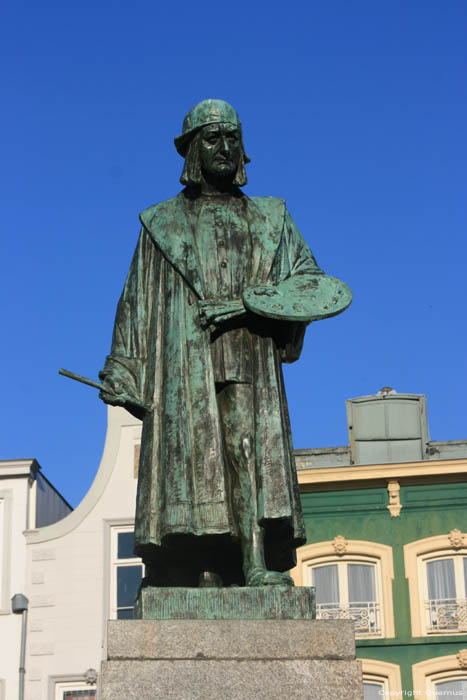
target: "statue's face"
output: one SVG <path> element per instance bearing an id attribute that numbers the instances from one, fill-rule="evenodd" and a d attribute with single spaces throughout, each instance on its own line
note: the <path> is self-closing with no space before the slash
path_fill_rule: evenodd
<path id="1" fill-rule="evenodd" d="M 227 177 L 235 174 L 238 168 L 241 152 L 241 144 L 239 131 L 233 124 L 225 123 L 215 123 L 202 128 L 201 132 L 200 149 L 201 164 L 204 172 L 215 177 Z"/>

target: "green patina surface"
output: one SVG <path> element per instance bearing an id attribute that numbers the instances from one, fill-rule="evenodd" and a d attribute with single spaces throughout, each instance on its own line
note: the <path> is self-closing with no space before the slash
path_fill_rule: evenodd
<path id="1" fill-rule="evenodd" d="M 401 485 L 400 496 L 402 509 L 399 517 L 391 517 L 387 507 L 389 502 L 387 489 L 383 487 L 374 487 L 302 494 L 302 502 L 307 534 L 307 544 L 331 540 L 337 535 L 342 535 L 347 539 L 363 540 L 392 546 L 393 552 L 394 570 L 393 593 L 395 628 L 395 639 L 356 639 L 357 657 L 386 661 L 400 666 L 403 690 L 413 691 L 412 672 L 413 664 L 435 657 L 455 654 L 467 645 L 467 635 L 447 635 L 418 638 L 411 637 L 409 594 L 408 582 L 405 576 L 403 548 L 405 544 L 424 538 L 448 533 L 453 529 L 467 530 L 467 482 L 460 481 L 456 483 Z"/>
<path id="2" fill-rule="evenodd" d="M 293 588 L 286 586 L 263 586 L 257 587 L 206 588 L 163 588 L 147 587 L 140 590 L 136 603 L 136 617 L 144 619 L 178 619 L 231 620 L 235 619 L 246 620 L 276 619 L 311 620 L 316 617 L 314 588 L 310 587 Z"/>
<path id="3" fill-rule="evenodd" d="M 99 376 L 104 381 L 101 396 L 107 403 L 123 406 L 143 421 L 135 528 L 135 552 L 142 557 L 146 566 L 145 587 L 196 587 L 205 574 L 225 586 L 282 586 L 294 583 L 286 571 L 293 566 L 295 548 L 304 542 L 304 531 L 281 363 L 296 361 L 300 355 L 307 323 L 338 314 L 350 305 L 351 293 L 346 284 L 324 274 L 280 198 L 246 196 L 239 188 L 246 183 L 245 165 L 249 160 L 244 152 L 241 123 L 234 108 L 220 100 L 207 100 L 195 106 L 185 118 L 181 135 L 174 140 L 178 151 L 185 159 L 181 181 L 186 187 L 179 195 L 146 209 L 141 215 L 142 230 L 116 314 L 111 351 Z"/>

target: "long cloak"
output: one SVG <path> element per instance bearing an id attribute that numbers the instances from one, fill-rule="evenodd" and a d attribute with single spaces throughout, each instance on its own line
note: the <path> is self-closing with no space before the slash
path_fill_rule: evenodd
<path id="1" fill-rule="evenodd" d="M 121 381 L 127 393 L 153 407 L 144 413 L 135 528 L 136 551 L 146 559 L 163 565 L 163 552 L 173 546 L 174 536 L 191 536 L 192 542 L 218 535 L 220 542 L 236 542 L 238 534 L 228 497 L 228 475 L 225 468 L 210 347 L 210 331 L 201 326 L 197 301 L 205 299 L 202 259 L 211 251 L 198 251 L 189 217 L 190 198 L 183 192 L 175 197 L 145 210 L 140 217 L 143 227 L 117 311 L 111 352 L 100 375 Z M 306 323 L 274 321 L 249 314 L 245 322 L 250 330 L 253 346 L 256 475 L 259 523 L 265 528 L 266 561 L 269 568 L 284 571 L 294 565 L 295 548 L 306 541 L 301 510 L 281 364 L 299 359 Z M 312 254 L 279 198 L 245 197 L 245 208 L 251 240 L 252 254 L 248 272 L 248 286 L 275 285 L 293 275 L 315 275 L 320 272 Z"/>

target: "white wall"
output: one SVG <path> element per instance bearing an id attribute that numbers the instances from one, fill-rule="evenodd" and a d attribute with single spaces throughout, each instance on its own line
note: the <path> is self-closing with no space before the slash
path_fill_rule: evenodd
<path id="1" fill-rule="evenodd" d="M 0 462 L 0 536 L 1 540 L 0 549 L 0 682 L 0 700 L 9 700 L 18 697 L 18 689 L 21 631 L 21 615 L 11 613 L 11 597 L 19 592 L 27 595 L 25 590 L 26 550 L 24 531 L 28 525 L 29 503 L 29 496 L 35 469 L 33 460 L 18 460 L 7 462 Z"/>
<path id="2" fill-rule="evenodd" d="M 26 700 L 52 700 L 54 683 L 69 678 L 80 678 L 88 668 L 99 669 L 104 646 L 109 602 L 109 561 L 110 557 L 108 537 L 111 523 L 131 523 L 134 518 L 137 480 L 134 473 L 135 446 L 140 444 L 141 424 L 123 409 L 109 407 L 107 435 L 101 462 L 93 484 L 84 499 L 73 512 L 58 523 L 26 533 L 28 555 L 27 594 L 30 599 L 26 685 Z"/>

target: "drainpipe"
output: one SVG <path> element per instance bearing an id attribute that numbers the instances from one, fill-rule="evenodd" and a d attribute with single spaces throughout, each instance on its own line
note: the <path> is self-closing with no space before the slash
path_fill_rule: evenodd
<path id="1" fill-rule="evenodd" d="M 19 700 L 24 700 L 25 663 L 26 641 L 27 628 L 28 598 L 22 594 L 16 594 L 11 598 L 12 610 L 13 613 L 22 615 L 21 649 L 20 652 L 19 681 Z"/>

